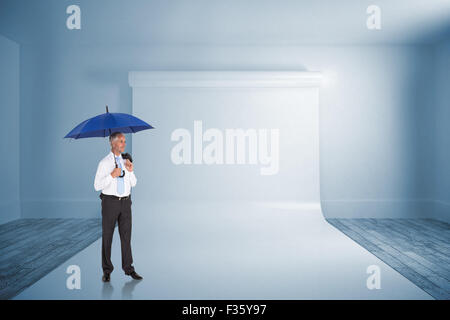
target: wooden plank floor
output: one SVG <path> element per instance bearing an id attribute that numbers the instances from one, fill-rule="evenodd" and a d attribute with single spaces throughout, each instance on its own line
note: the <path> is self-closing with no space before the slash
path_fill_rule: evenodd
<path id="1" fill-rule="evenodd" d="M 352 239 L 382 260 L 436 299 L 450 299 L 450 225 L 441 221 L 429 219 L 333 219 L 327 219 L 327 221 Z"/>
<path id="2" fill-rule="evenodd" d="M 0 225 L 0 299 L 7 299 L 11 298 L 40 279 L 68 259 L 101 237 L 101 219 L 43 219 L 21 219 Z"/>

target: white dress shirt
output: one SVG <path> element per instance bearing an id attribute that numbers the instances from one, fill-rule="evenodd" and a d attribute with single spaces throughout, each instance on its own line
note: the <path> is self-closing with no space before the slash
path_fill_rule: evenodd
<path id="1" fill-rule="evenodd" d="M 110 153 L 99 162 L 96 173 L 94 183 L 94 187 L 97 192 L 101 190 L 103 194 L 114 195 L 120 197 L 124 197 L 130 195 L 131 191 L 131 187 L 133 187 L 136 185 L 137 181 L 134 170 L 131 172 L 127 170 L 124 164 L 124 161 L 121 155 L 118 156 L 123 170 L 125 171 L 124 182 L 124 194 L 118 194 L 117 189 L 117 178 L 112 178 L 111 173 L 115 167 L 115 155 L 111 150 Z"/>

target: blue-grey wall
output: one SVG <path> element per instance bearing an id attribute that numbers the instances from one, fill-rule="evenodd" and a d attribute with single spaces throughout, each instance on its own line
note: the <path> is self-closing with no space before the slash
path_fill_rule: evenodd
<path id="1" fill-rule="evenodd" d="M 19 103 L 19 68 L 20 46 L 15 42 L 5 37 L 0 35 L 0 105 L 1 119 L 0 134 L 1 140 L 0 145 L 2 153 L 2 181 L 0 188 L 0 193 L 3 199 L 0 204 L 0 224 L 12 220 L 20 218 L 20 190 L 19 181 L 20 169 L 19 165 L 20 161 L 19 144 L 20 140 Z"/>
<path id="2" fill-rule="evenodd" d="M 320 112 L 321 192 L 325 214 L 331 216 L 418 216 L 416 200 L 424 197 L 417 179 L 421 164 L 416 161 L 420 150 L 416 138 L 416 125 L 421 121 L 417 113 L 432 86 L 426 81 L 432 52 L 429 47 L 415 46 L 252 47 L 226 46 L 212 48 L 201 46 L 178 47 L 116 46 L 67 46 L 50 48 L 24 45 L 22 52 L 22 105 L 21 119 L 22 127 L 21 144 L 22 196 L 24 217 L 58 215 L 95 215 L 98 211 L 97 196 L 92 187 L 97 161 L 109 151 L 107 141 L 101 138 L 72 141 L 62 140 L 63 135 L 81 121 L 104 111 L 104 105 L 108 104 L 112 111 L 131 112 L 131 91 L 127 82 L 127 73 L 131 70 L 311 70 L 324 72 L 326 81 L 321 91 Z M 37 153 L 53 155 L 41 164 L 41 170 L 35 170 L 32 158 Z M 36 184 L 44 179 L 45 184 L 37 189 Z"/>
<path id="3" fill-rule="evenodd" d="M 450 221 L 450 125 L 450 36 L 447 40 L 443 41 L 435 47 L 434 56 L 434 74 L 435 94 L 433 102 L 435 107 L 431 114 L 433 115 L 429 131 L 431 136 L 430 141 L 435 149 L 431 157 L 427 156 L 424 160 L 431 169 L 430 173 L 432 189 L 432 202 L 434 206 L 433 217 L 440 219 Z"/>

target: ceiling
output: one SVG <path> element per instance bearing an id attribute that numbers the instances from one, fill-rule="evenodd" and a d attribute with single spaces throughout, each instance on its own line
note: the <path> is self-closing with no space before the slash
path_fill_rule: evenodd
<path id="1" fill-rule="evenodd" d="M 145 44 L 156 45 L 328 45 L 346 44 L 350 45 L 395 44 L 427 44 L 436 42 L 450 35 L 450 0 L 339 0 L 195 0 L 13 0 L 0 0 L 0 33 L 20 43 L 51 43 L 67 45 L 97 44 L 120 45 Z M 66 25 L 66 7 L 72 4 L 78 4 L 81 9 L 81 30 L 67 30 Z M 372 4 L 377 4 L 381 9 L 381 30 L 368 30 L 366 26 L 367 7 Z"/>

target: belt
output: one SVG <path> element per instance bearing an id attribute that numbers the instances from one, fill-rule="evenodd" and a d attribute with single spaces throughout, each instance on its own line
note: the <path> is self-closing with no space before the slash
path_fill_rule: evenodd
<path id="1" fill-rule="evenodd" d="M 109 195 L 101 193 L 100 196 L 101 199 L 105 198 L 109 198 L 119 200 L 125 200 L 130 198 L 130 194 L 129 196 L 122 197 L 118 197 L 113 195 Z"/>

